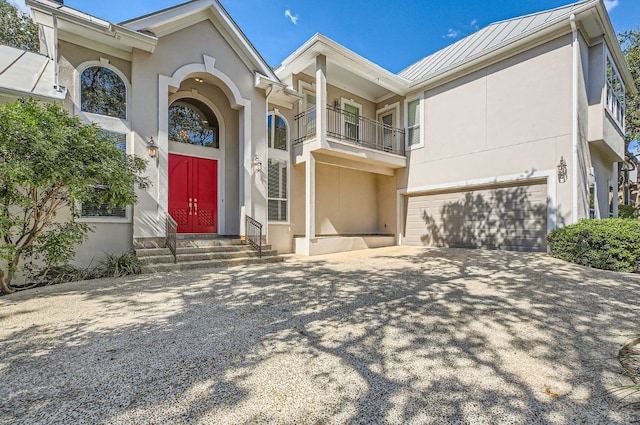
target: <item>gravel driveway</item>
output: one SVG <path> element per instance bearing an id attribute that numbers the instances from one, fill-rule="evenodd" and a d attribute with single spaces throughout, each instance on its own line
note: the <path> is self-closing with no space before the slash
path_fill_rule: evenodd
<path id="1" fill-rule="evenodd" d="M 395 247 L 307 258 L 291 256 L 282 264 L 179 272 L 59 285 L 0 298 L 0 423 L 90 423 L 317 424 L 350 423 L 373 424 L 492 424 L 496 423 L 605 424 L 640 423 L 640 411 L 626 405 L 619 395 L 608 392 L 613 386 L 631 383 L 618 362 L 616 353 L 627 340 L 640 333 L 640 276 L 592 270 L 554 260 L 545 255 L 474 250 Z"/>

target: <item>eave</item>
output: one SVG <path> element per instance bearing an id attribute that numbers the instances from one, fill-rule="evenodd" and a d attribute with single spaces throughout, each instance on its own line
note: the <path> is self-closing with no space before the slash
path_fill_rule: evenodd
<path id="1" fill-rule="evenodd" d="M 135 31 L 119 25 L 114 24 L 68 7 L 51 1 L 35 0 L 26 0 L 26 5 L 31 8 L 33 18 L 35 22 L 41 25 L 52 28 L 56 27 L 63 34 L 67 34 L 74 44 L 79 44 L 78 38 L 110 47 L 130 54 L 135 48 L 152 54 L 157 43 L 157 37 Z M 53 22 L 55 14 L 57 22 Z"/>

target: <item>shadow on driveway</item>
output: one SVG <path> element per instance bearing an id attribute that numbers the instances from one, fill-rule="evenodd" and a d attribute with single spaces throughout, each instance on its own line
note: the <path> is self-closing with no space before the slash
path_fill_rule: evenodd
<path id="1" fill-rule="evenodd" d="M 313 423 L 630 423 L 640 420 L 640 413 L 609 393 L 612 386 L 630 384 L 616 358 L 620 346 L 640 331 L 640 276 L 592 270 L 551 259 L 542 254 L 456 249 L 420 249 L 396 247 L 308 258 L 291 256 L 282 264 L 224 269 L 200 270 L 66 284 L 0 298 L 0 388 L 0 423 Z"/>

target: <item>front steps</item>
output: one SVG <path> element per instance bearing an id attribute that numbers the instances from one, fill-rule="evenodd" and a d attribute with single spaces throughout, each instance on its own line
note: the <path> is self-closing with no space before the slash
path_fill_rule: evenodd
<path id="1" fill-rule="evenodd" d="M 283 257 L 278 255 L 276 250 L 271 249 L 271 245 L 262 245 L 262 258 L 258 257 L 258 252 L 254 248 L 243 244 L 240 239 L 202 237 L 179 235 L 177 243 L 177 260 L 175 264 L 173 255 L 168 248 L 146 248 L 136 249 L 136 254 L 143 264 L 141 273 L 151 273 L 199 268 L 226 267 L 249 264 L 270 263 L 283 261 Z"/>

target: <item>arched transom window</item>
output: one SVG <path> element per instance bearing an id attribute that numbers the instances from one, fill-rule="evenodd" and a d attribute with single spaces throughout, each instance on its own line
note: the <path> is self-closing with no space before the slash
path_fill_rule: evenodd
<path id="1" fill-rule="evenodd" d="M 268 114 L 267 121 L 268 159 L 268 220 L 274 222 L 288 222 L 288 185 L 289 165 L 290 161 L 288 148 L 289 142 L 288 126 L 284 118 L 276 113 Z"/>
<path id="2" fill-rule="evenodd" d="M 182 99 L 174 103 L 169 108 L 169 140 L 176 142 L 185 143 L 206 147 L 219 148 L 219 126 L 218 121 L 215 115 L 206 105 L 199 101 L 194 99 Z"/>
<path id="3" fill-rule="evenodd" d="M 122 79 L 113 70 L 99 66 L 92 66 L 83 71 L 80 78 L 81 88 L 81 111 L 86 112 L 123 119 L 126 119 L 126 103 L 127 99 L 126 86 Z"/>

